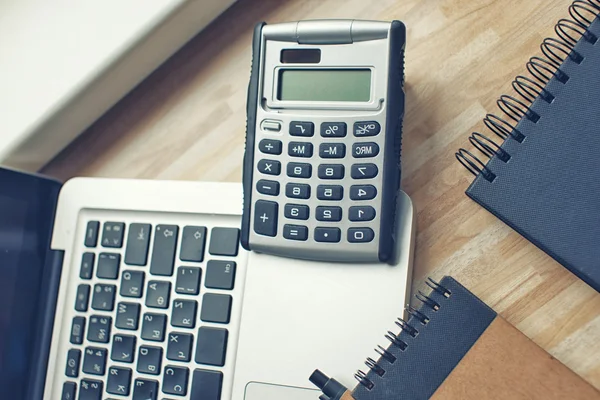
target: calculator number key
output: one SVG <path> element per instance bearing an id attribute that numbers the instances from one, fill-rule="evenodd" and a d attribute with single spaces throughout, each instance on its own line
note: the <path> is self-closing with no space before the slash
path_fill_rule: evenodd
<path id="1" fill-rule="evenodd" d="M 310 186 L 306 184 L 288 183 L 286 186 L 286 196 L 289 198 L 306 199 L 310 198 Z"/>
<path id="2" fill-rule="evenodd" d="M 379 147 L 376 143 L 372 142 L 365 142 L 363 143 L 354 143 L 352 146 L 352 154 L 354 158 L 362 158 L 375 157 L 379 152 Z"/>
<path id="3" fill-rule="evenodd" d="M 372 241 L 374 237 L 374 233 L 372 229 L 368 228 L 350 228 L 348 231 L 347 238 L 348 242 L 355 243 L 366 243 Z"/>
<path id="4" fill-rule="evenodd" d="M 305 205 L 293 204 L 286 204 L 284 210 L 284 216 L 289 219 L 307 220 L 310 214 L 309 207 Z"/>
<path id="5" fill-rule="evenodd" d="M 280 162 L 275 160 L 270 160 L 262 159 L 258 161 L 257 166 L 258 171 L 264 174 L 273 175 L 279 175 L 281 170 L 281 164 Z"/>
<path id="6" fill-rule="evenodd" d="M 375 136 L 379 133 L 381 129 L 380 124 L 376 121 L 360 121 L 354 123 L 354 136 L 359 137 Z"/>
<path id="7" fill-rule="evenodd" d="M 312 174 L 312 165 L 305 163 L 287 163 L 287 174 L 289 177 L 302 178 L 310 178 Z"/>
<path id="8" fill-rule="evenodd" d="M 320 133 L 322 137 L 346 137 L 347 126 L 344 122 L 326 122 L 321 124 Z"/>
<path id="9" fill-rule="evenodd" d="M 376 177 L 378 173 L 378 169 L 376 165 L 371 163 L 365 164 L 353 164 L 351 168 L 351 177 L 354 179 L 370 179 Z"/>
<path id="10" fill-rule="evenodd" d="M 350 188 L 350 196 L 351 200 L 369 200 L 374 199 L 377 193 L 377 189 L 372 185 L 352 185 Z"/>
<path id="11" fill-rule="evenodd" d="M 317 198 L 320 200 L 341 200 L 343 197 L 343 187 L 339 185 L 319 185 L 317 188 Z"/>
<path id="12" fill-rule="evenodd" d="M 327 207 L 329 206 L 318 206 L 316 209 L 316 219 L 319 221 L 329 221 L 334 222 L 341 221 L 342 217 L 342 208 L 337 206 Z"/>
<path id="13" fill-rule="evenodd" d="M 370 221 L 374 219 L 376 215 L 376 212 L 374 208 L 370 206 L 353 206 L 349 208 L 349 217 L 350 221 L 356 222 L 361 221 Z"/>
<path id="14" fill-rule="evenodd" d="M 311 122 L 295 121 L 291 121 L 289 127 L 289 134 L 292 136 L 299 136 L 310 137 L 314 135 L 314 124 Z"/>
<path id="15" fill-rule="evenodd" d="M 307 158 L 312 157 L 313 151 L 313 147 L 312 143 L 304 142 L 295 142 L 293 141 L 288 143 L 288 155 L 295 157 L 302 157 Z"/>
<path id="16" fill-rule="evenodd" d="M 343 179 L 345 171 L 344 165 L 338 164 L 323 164 L 318 166 L 318 177 L 321 179 Z"/>

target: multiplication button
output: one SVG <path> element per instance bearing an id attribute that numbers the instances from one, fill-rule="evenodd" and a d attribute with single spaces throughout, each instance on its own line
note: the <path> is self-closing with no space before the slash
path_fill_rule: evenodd
<path id="1" fill-rule="evenodd" d="M 258 161 L 257 166 L 258 171 L 264 174 L 273 175 L 279 175 L 281 171 L 281 164 L 279 161 L 273 160 L 262 159 Z"/>
<path id="2" fill-rule="evenodd" d="M 254 229 L 257 234 L 273 237 L 276 236 L 277 232 L 278 203 L 271 201 L 259 200 L 255 203 L 254 212 Z"/>
<path id="3" fill-rule="evenodd" d="M 293 240 L 306 241 L 308 237 L 308 229 L 306 226 L 298 225 L 294 225 L 286 224 L 283 228 L 283 235 L 285 239 Z"/>

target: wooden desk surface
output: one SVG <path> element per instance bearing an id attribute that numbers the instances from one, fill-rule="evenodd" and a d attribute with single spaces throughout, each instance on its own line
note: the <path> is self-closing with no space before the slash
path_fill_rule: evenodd
<path id="1" fill-rule="evenodd" d="M 515 75 L 525 72 L 524 64 L 531 55 L 537 54 L 543 38 L 552 35 L 555 21 L 568 16 L 569 0 L 405 0 L 313 0 L 268 1 L 262 0 L 240 0 L 218 20 L 193 40 L 97 122 L 75 143 L 45 168 L 44 172 L 63 179 L 75 176 L 90 176 L 190 180 L 240 181 L 245 129 L 245 105 L 251 55 L 251 36 L 253 25 L 262 20 L 273 23 L 289 20 L 324 18 L 399 19 L 407 24 L 406 83 L 407 103 L 403 141 L 403 188 L 413 199 L 418 215 L 413 291 L 423 287 L 424 278 L 451 274 L 537 343 L 596 387 L 600 388 L 600 295 L 463 194 L 473 177 L 454 159 L 454 151 L 467 144 L 468 134 L 473 131 L 486 132 L 481 121 L 486 112 L 498 112 L 495 101 L 502 93 L 511 93 L 510 83 Z"/>

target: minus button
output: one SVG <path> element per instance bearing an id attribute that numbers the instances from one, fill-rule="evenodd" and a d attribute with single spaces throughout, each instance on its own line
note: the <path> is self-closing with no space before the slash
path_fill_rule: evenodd
<path id="1" fill-rule="evenodd" d="M 280 189 L 279 182 L 270 180 L 266 180 L 262 179 L 257 182 L 256 187 L 258 192 L 262 194 L 274 196 L 280 195 L 279 194 Z"/>

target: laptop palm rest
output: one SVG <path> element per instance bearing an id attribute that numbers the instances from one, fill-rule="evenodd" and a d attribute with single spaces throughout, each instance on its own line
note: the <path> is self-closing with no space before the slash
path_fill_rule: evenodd
<path id="1" fill-rule="evenodd" d="M 317 390 L 269 384 L 254 382 L 250 382 L 246 387 L 244 400 L 279 400 L 283 399 L 290 400 L 315 400 L 321 393 Z"/>

